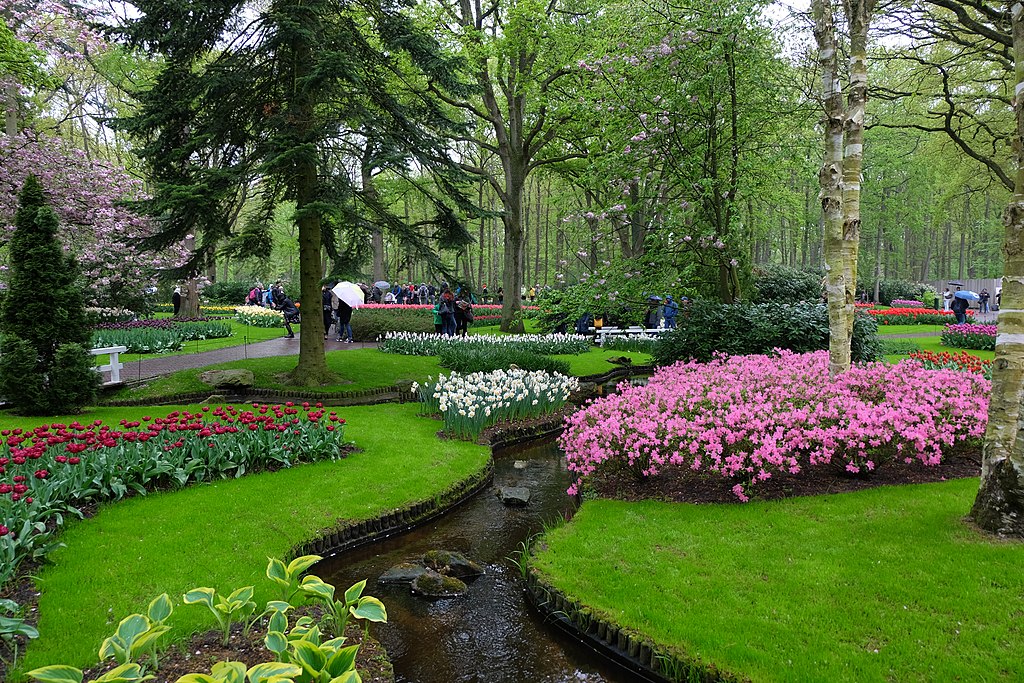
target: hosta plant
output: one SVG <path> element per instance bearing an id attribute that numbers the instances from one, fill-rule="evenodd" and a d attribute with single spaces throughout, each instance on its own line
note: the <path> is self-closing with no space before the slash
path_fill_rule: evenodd
<path id="1" fill-rule="evenodd" d="M 247 586 L 234 591 L 226 597 L 216 592 L 213 588 L 203 587 L 195 588 L 187 592 L 183 597 L 183 601 L 186 605 L 191 604 L 201 604 L 206 606 L 216 619 L 223 633 L 225 646 L 229 641 L 231 626 L 236 623 L 246 624 L 246 632 L 249 627 L 247 621 L 254 613 L 256 609 L 256 603 L 252 600 L 253 594 L 253 586 Z"/>
<path id="2" fill-rule="evenodd" d="M 100 647 L 98 655 L 100 660 L 113 659 L 120 664 L 134 663 L 140 654 L 146 653 L 152 655 L 155 648 L 157 639 L 169 631 L 170 627 L 164 624 L 162 620 L 155 622 L 145 615 L 139 614 L 133 614 L 121 620 L 114 634 L 105 639 Z M 169 607 L 170 603 L 168 598 L 165 604 Z M 166 599 L 166 593 L 162 597 Z"/>
<path id="3" fill-rule="evenodd" d="M 82 683 L 84 674 L 81 670 L 70 666 L 62 665 L 51 665 L 27 672 L 28 675 L 41 683 Z M 89 683 L 139 683 L 155 678 L 151 675 L 146 675 L 140 666 L 134 663 L 120 665 L 96 678 L 92 679 Z"/>
<path id="4" fill-rule="evenodd" d="M 324 558 L 317 555 L 305 555 L 295 559 L 286 565 L 281 560 L 274 558 L 268 558 L 268 565 L 266 571 L 267 577 L 280 587 L 282 599 L 285 603 L 289 603 L 299 590 L 299 584 L 301 575 L 314 564 Z"/>
<path id="5" fill-rule="evenodd" d="M 374 597 L 361 595 L 366 585 L 366 579 L 346 589 L 342 600 L 335 599 L 335 587 L 314 575 L 305 576 L 299 586 L 299 591 L 315 601 L 323 604 L 326 610 L 325 622 L 331 625 L 336 633 L 343 634 L 350 616 L 370 622 L 387 622 L 386 608 L 380 600 Z"/>

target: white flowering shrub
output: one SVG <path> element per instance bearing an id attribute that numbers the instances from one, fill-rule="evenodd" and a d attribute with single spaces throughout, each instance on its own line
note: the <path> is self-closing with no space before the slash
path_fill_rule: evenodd
<path id="1" fill-rule="evenodd" d="M 532 418 L 556 412 L 565 404 L 572 392 L 578 388 L 578 379 L 561 374 L 513 369 L 483 373 L 440 375 L 436 382 L 428 381 L 423 385 L 413 384 L 413 390 L 418 392 L 424 414 L 442 414 L 446 431 L 459 438 L 475 440 L 484 429 L 499 422 Z"/>
<path id="2" fill-rule="evenodd" d="M 580 354 L 588 352 L 591 347 L 591 337 L 583 335 L 558 334 L 540 335 L 536 334 L 516 335 L 473 335 L 465 337 L 446 336 L 434 333 L 389 332 L 379 339 L 379 351 L 403 355 L 426 356 L 440 355 L 444 350 L 466 348 L 505 348 L 545 355 L 556 354 Z"/>
<path id="3" fill-rule="evenodd" d="M 264 307 L 247 305 L 235 307 L 235 317 L 244 324 L 264 328 L 282 327 L 284 323 L 283 312 Z"/>

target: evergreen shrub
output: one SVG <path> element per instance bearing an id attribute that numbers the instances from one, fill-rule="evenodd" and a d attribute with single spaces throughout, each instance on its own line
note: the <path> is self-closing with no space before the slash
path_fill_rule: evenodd
<path id="1" fill-rule="evenodd" d="M 758 303 L 767 303 L 772 302 L 793 304 L 800 302 L 820 302 L 822 293 L 822 272 L 806 270 L 775 264 L 764 264 L 754 268 L 753 291 L 752 300 Z"/>
<path id="2" fill-rule="evenodd" d="M 664 334 L 652 352 L 657 365 L 669 365 L 679 360 L 709 361 L 715 354 L 742 355 L 771 353 L 774 348 L 788 349 L 800 353 L 828 349 L 829 331 L 827 306 L 820 304 L 751 304 L 745 303 L 726 305 L 705 301 L 695 301 L 677 317 L 677 330 Z M 876 322 L 867 315 L 856 313 L 852 346 L 852 358 L 856 362 L 878 360 L 882 354 Z"/>
<path id="3" fill-rule="evenodd" d="M 356 341 L 373 342 L 388 332 L 398 332 L 431 333 L 435 332 L 433 312 L 429 309 L 406 309 L 385 307 L 387 308 L 361 308 L 354 310 L 351 319 L 353 336 Z"/>
<path id="4" fill-rule="evenodd" d="M 91 334 L 87 321 L 82 292 L 77 283 L 78 269 L 74 261 L 66 256 L 56 237 L 59 225 L 57 214 L 47 204 L 42 187 L 35 176 L 28 176 L 19 197 L 19 207 L 15 217 L 15 229 L 9 245 L 10 278 L 0 317 L 0 329 L 4 336 L 2 358 L 0 362 L 0 393 L 22 413 L 43 415 L 74 411 L 94 402 L 99 380 L 96 372 L 81 373 L 80 368 L 93 366 L 87 350 Z"/>
<path id="5" fill-rule="evenodd" d="M 474 348 L 462 346 L 443 349 L 439 355 L 439 365 L 462 374 L 510 369 L 514 365 L 523 371 L 543 371 L 570 376 L 570 367 L 567 361 L 552 358 L 532 352 L 506 347 Z"/>

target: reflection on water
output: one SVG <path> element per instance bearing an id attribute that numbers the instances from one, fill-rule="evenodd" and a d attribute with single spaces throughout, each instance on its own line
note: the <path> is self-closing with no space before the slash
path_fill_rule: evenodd
<path id="1" fill-rule="evenodd" d="M 547 683 L 592 682 L 623 683 L 632 680 L 629 674 L 607 666 L 601 658 L 542 623 L 525 603 L 522 579 L 510 557 L 527 538 L 570 511 L 572 503 L 565 494 L 569 479 L 561 453 L 551 444 L 496 458 L 494 486 L 527 486 L 532 492 L 527 508 L 505 508 L 492 487 L 443 518 L 401 536 L 346 553 L 318 564 L 317 573 L 342 589 L 367 577 L 367 593 L 382 598 L 388 610 L 389 623 L 375 629 L 375 634 L 390 653 L 398 682 L 427 683 L 473 682 L 478 683 Z M 486 567 L 486 574 L 470 583 L 466 597 L 434 601 L 411 597 L 407 586 L 383 586 L 375 583 L 380 574 L 395 564 L 415 559 L 432 548 L 458 551 Z M 522 469 L 513 466 L 516 460 L 526 464 Z"/>

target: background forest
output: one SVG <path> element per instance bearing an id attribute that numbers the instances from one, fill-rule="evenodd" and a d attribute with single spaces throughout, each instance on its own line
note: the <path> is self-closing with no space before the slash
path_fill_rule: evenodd
<path id="1" fill-rule="evenodd" d="M 379 73 L 394 102 L 434 136 L 411 154 L 392 135 L 397 120 L 363 104 L 324 124 L 319 175 L 334 182 L 323 227 L 322 274 L 363 280 L 428 281 L 454 278 L 495 291 L 511 266 L 525 287 L 585 283 L 595 298 L 625 296 L 633 288 L 708 296 L 728 301 L 750 297 L 752 268 L 767 263 L 818 271 L 822 265 L 822 219 L 817 193 L 822 151 L 820 81 L 806 8 L 745 0 L 697 3 L 498 0 L 485 7 L 431 0 L 402 14 L 453 70 L 452 84 L 401 59 Z M 141 8 L 151 15 L 168 3 L 107 4 L 85 0 L 1 0 L 0 63 L 5 124 L 0 146 L 0 222 L 11 223 L 17 191 L 29 171 L 40 175 L 63 221 L 65 243 L 81 262 L 94 304 L 130 306 L 164 274 L 164 288 L 193 269 L 210 281 L 299 280 L 299 245 L 295 203 L 260 168 L 232 166 L 231 184 L 224 180 L 231 145 L 189 148 L 190 158 L 211 170 L 202 180 L 220 208 L 192 225 L 167 226 L 145 201 L 163 183 L 153 166 L 156 123 L 140 123 L 139 93 L 152 93 L 153 76 L 175 59 L 129 27 Z M 998 277 L 1001 273 L 1001 212 L 1010 195 L 1011 63 L 999 31 L 1000 7 L 936 0 L 919 3 L 893 2 L 878 7 L 869 45 L 870 92 L 865 133 L 859 284 L 870 296 L 879 281 Z M 215 12 L 236 13 L 224 32 L 206 38 L 198 65 L 225 65 L 231 36 L 246 37 L 245 18 L 267 3 L 219 2 L 194 20 L 199 31 Z M 241 127 L 276 114 L 273 100 L 240 102 L 253 116 L 227 123 Z M 346 8 L 349 30 L 392 6 L 354 3 Z M 238 146 L 261 144 L 258 135 Z M 240 80 L 222 86 L 244 90 Z"/>

